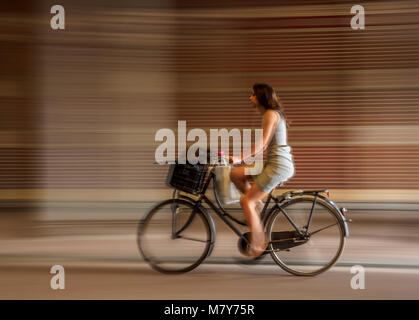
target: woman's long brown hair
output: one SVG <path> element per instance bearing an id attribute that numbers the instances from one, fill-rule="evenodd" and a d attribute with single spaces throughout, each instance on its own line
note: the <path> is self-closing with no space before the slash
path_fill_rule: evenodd
<path id="1" fill-rule="evenodd" d="M 290 122 L 289 122 L 285 113 L 281 102 L 272 87 L 267 84 L 261 83 L 255 83 L 253 86 L 253 91 L 260 105 L 261 105 L 266 109 L 271 109 L 279 111 L 284 118 L 286 122 L 287 128 L 290 126 Z"/>

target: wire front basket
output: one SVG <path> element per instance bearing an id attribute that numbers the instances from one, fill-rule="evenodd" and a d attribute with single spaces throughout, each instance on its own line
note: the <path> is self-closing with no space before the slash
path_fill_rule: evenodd
<path id="1" fill-rule="evenodd" d="M 195 164 L 187 163 L 185 164 L 171 164 L 168 172 L 166 184 L 170 187 L 189 193 L 197 195 L 202 193 L 209 171 L 209 164 Z"/>

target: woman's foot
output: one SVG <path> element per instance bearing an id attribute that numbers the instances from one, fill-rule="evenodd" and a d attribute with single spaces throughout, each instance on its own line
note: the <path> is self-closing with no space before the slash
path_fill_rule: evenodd
<path id="1" fill-rule="evenodd" d="M 251 244 L 250 244 L 246 253 L 246 256 L 251 257 L 249 258 L 255 259 L 261 256 L 265 251 L 267 247 L 268 243 L 267 239 L 263 233 L 261 240 L 252 240 Z"/>

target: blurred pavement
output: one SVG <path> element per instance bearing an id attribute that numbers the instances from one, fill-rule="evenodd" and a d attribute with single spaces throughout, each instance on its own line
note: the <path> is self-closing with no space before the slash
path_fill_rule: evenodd
<path id="1" fill-rule="evenodd" d="M 29 262 L 34 265 L 48 261 L 56 265 L 66 261 L 85 263 L 94 261 L 115 264 L 130 262 L 140 262 L 142 259 L 138 251 L 136 241 L 136 229 L 139 221 L 149 204 L 142 204 L 141 209 L 137 204 L 118 213 L 115 208 L 108 207 L 108 217 L 105 211 L 100 213 L 101 219 L 93 218 L 92 209 L 81 220 L 82 213 L 74 208 L 51 207 L 46 211 L 56 212 L 60 219 L 47 219 L 23 223 L 12 218 L 9 222 L 3 219 L 0 243 L 0 263 L 9 265 L 14 263 Z M 337 264 L 341 266 L 360 264 L 366 266 L 400 267 L 419 268 L 419 215 L 415 204 L 363 204 L 347 203 L 343 204 L 350 209 L 348 216 L 354 221 L 349 225 L 350 236 L 347 240 L 344 252 Z M 213 214 L 216 223 L 217 233 L 215 248 L 207 263 L 233 263 L 241 256 L 237 249 L 237 237 Z M 264 259 L 263 263 L 269 264 L 273 262 L 269 256 Z"/>

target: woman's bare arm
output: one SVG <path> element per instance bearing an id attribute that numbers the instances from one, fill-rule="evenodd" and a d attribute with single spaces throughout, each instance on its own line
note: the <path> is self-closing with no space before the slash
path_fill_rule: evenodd
<path id="1" fill-rule="evenodd" d="M 272 110 L 267 110 L 264 114 L 264 123 L 262 139 L 256 142 L 250 149 L 250 154 L 248 151 L 247 153 L 243 152 L 240 159 L 235 159 L 235 157 L 232 157 L 232 162 L 234 163 L 241 162 L 245 160 L 250 157 L 254 156 L 259 153 L 265 151 L 268 146 L 272 138 L 276 125 L 280 120 L 280 116 L 276 111 Z"/>

